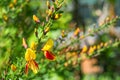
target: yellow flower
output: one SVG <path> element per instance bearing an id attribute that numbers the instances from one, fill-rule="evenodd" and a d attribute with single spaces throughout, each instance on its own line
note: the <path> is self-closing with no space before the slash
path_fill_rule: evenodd
<path id="1" fill-rule="evenodd" d="M 89 49 L 88 53 L 91 54 L 94 52 L 94 48 L 91 46 Z"/>
<path id="2" fill-rule="evenodd" d="M 32 42 L 30 46 L 30 47 L 32 50 L 36 50 L 37 44 L 34 42 Z"/>
<path id="3" fill-rule="evenodd" d="M 96 45 L 94 45 L 93 48 L 94 52 L 97 48 Z"/>
<path id="4" fill-rule="evenodd" d="M 55 14 L 54 19 L 59 19 L 60 18 L 62 14 Z"/>
<path id="5" fill-rule="evenodd" d="M 82 35 L 81 34 L 80 39 L 82 39 L 86 36 Z"/>
<path id="6" fill-rule="evenodd" d="M 12 71 L 15 71 L 16 70 L 16 66 L 12 64 L 11 67 Z"/>
<path id="7" fill-rule="evenodd" d="M 26 51 L 25 56 L 25 60 L 28 61 L 35 60 L 36 58 L 36 56 L 35 51 L 34 51 L 30 48 L 29 47 Z"/>
<path id="8" fill-rule="evenodd" d="M 100 47 L 103 47 L 104 43 L 102 41 L 100 44 Z"/>
<path id="9" fill-rule="evenodd" d="M 106 41 L 104 44 L 104 47 L 107 47 L 108 45 L 108 43 Z"/>
<path id="10" fill-rule="evenodd" d="M 61 35 L 63 39 L 66 35 L 65 36 L 65 32 L 66 31 L 62 30 Z"/>
<path id="11" fill-rule="evenodd" d="M 9 7 L 12 8 L 14 8 L 14 4 L 12 3 L 10 3 Z"/>
<path id="12" fill-rule="evenodd" d="M 55 17 L 53 18 L 58 19 L 59 18 L 59 14 L 55 14 Z"/>
<path id="13" fill-rule="evenodd" d="M 46 43 L 42 49 L 42 51 L 50 51 L 54 44 L 53 40 L 51 39 L 49 39 Z"/>
<path id="14" fill-rule="evenodd" d="M 82 49 L 81 53 L 85 53 L 88 49 L 86 45 L 82 48 Z"/>
<path id="15" fill-rule="evenodd" d="M 33 15 L 33 20 L 37 23 L 41 22 L 40 21 L 39 18 L 35 15 Z"/>
<path id="16" fill-rule="evenodd" d="M 38 65 L 35 61 L 36 57 L 35 51 L 30 48 L 29 47 L 26 51 L 25 56 L 25 60 L 27 61 L 25 71 L 26 75 L 28 72 L 28 68 L 29 68 L 35 73 L 39 72 L 38 71 Z"/>
<path id="17" fill-rule="evenodd" d="M 101 48 L 99 44 L 98 43 L 97 48 L 99 50 Z"/>
<path id="18" fill-rule="evenodd" d="M 74 36 L 77 36 L 79 34 L 80 30 L 80 28 L 77 28 L 74 32 Z"/>
<path id="19" fill-rule="evenodd" d="M 3 18 L 6 22 L 8 20 L 8 16 L 4 14 L 3 17 Z"/>
<path id="20" fill-rule="evenodd" d="M 49 17 L 50 16 L 52 15 L 52 10 L 49 9 L 47 12 Z"/>
<path id="21" fill-rule="evenodd" d="M 68 62 L 65 62 L 64 65 L 66 67 L 69 65 Z"/>
<path id="22" fill-rule="evenodd" d="M 17 2 L 17 0 L 13 0 L 13 3 L 16 4 Z"/>

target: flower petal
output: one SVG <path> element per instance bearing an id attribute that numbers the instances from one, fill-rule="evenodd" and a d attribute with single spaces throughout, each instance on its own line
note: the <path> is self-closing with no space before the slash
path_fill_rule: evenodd
<path id="1" fill-rule="evenodd" d="M 44 51 L 44 54 L 47 59 L 51 60 L 55 60 L 55 55 L 53 54 L 49 51 Z"/>
<path id="2" fill-rule="evenodd" d="M 28 61 L 34 60 L 36 57 L 35 51 L 34 51 L 30 48 L 29 47 L 26 51 L 25 56 L 25 60 Z"/>
<path id="3" fill-rule="evenodd" d="M 29 67 L 35 74 L 38 72 L 38 65 L 33 59 L 31 62 L 30 60 Z"/>
<path id="4" fill-rule="evenodd" d="M 42 49 L 44 51 L 51 51 L 49 50 L 53 47 L 54 43 L 52 39 L 49 39 L 46 43 Z"/>
<path id="5" fill-rule="evenodd" d="M 26 64 L 25 69 L 25 74 L 28 74 L 28 64 Z"/>

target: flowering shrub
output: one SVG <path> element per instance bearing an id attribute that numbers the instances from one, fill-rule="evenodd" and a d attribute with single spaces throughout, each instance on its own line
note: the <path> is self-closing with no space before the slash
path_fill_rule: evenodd
<path id="1" fill-rule="evenodd" d="M 45 5 L 47 6 L 42 12 L 42 8 L 36 7 L 36 5 L 38 6 L 41 2 L 40 1 L 24 0 L 13 0 L 9 1 L 5 0 L 4 1 L 0 3 L 1 7 L 0 8 L 2 10 L 0 18 L 0 38 L 0 57 L 0 79 L 5 80 L 11 79 L 18 80 L 24 80 L 28 79 L 42 80 L 46 79 L 53 80 L 62 80 L 66 79 L 71 80 L 75 80 L 75 78 L 73 77 L 83 76 L 84 72 L 84 70 L 82 74 L 82 67 L 80 66 L 84 60 L 94 58 L 94 57 L 102 55 L 102 53 L 108 49 L 113 48 L 119 46 L 120 42 L 120 38 L 107 38 L 108 40 L 99 42 L 91 45 L 90 44 L 86 44 L 82 45 L 88 37 L 95 36 L 96 34 L 99 35 L 102 31 L 106 33 L 107 34 L 104 30 L 108 29 L 117 22 L 120 18 L 120 17 L 117 16 L 110 19 L 108 17 L 107 19 L 104 23 L 97 28 L 91 29 L 87 29 L 85 33 L 84 33 L 82 29 L 78 27 L 78 28 L 70 30 L 71 29 L 66 28 L 64 31 L 63 28 L 59 28 L 58 26 L 65 25 L 64 22 L 68 24 L 69 20 L 67 21 L 64 20 L 68 17 L 67 16 L 63 17 L 64 15 L 62 8 L 66 2 L 65 0 L 47 0 Z M 97 66 L 95 72 L 101 73 L 103 71 L 99 68 Z M 55 76 L 58 78 L 53 79 L 50 77 L 54 77 Z M 46 14 L 42 13 L 46 11 Z M 94 62 L 98 62 L 96 60 L 96 58 Z M 4 2 L 6 3 L 4 6 Z M 63 21 L 63 25 L 62 23 L 61 21 Z M 37 4 L 35 5 L 32 3 Z M 59 19 L 64 18 L 61 20 Z M 45 3 L 45 1 L 42 2 Z M 105 34 L 100 34 L 103 35 Z"/>

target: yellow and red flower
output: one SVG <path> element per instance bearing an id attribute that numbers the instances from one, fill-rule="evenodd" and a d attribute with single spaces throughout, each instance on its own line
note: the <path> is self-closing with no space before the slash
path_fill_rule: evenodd
<path id="1" fill-rule="evenodd" d="M 27 75 L 29 67 L 34 73 L 37 73 L 38 71 L 38 65 L 36 61 L 35 62 L 36 57 L 36 53 L 34 52 L 36 52 L 35 47 L 36 49 L 35 43 L 32 43 L 30 48 L 27 48 L 25 55 L 25 60 L 27 61 L 25 69 L 25 72 Z"/>
<path id="2" fill-rule="evenodd" d="M 28 62 L 27 61 L 25 69 L 25 73 L 28 74 L 28 68 L 29 68 L 36 74 L 38 71 L 38 64 L 33 60 Z"/>
<path id="3" fill-rule="evenodd" d="M 52 47 L 53 47 L 54 43 L 52 39 L 49 39 L 46 43 L 42 49 L 43 52 L 44 50 L 44 54 L 47 59 L 51 60 L 55 60 L 56 57 L 55 56 L 51 51 Z"/>

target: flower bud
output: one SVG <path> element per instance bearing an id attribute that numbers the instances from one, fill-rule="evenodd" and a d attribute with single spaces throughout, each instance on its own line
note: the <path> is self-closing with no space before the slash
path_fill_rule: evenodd
<path id="1" fill-rule="evenodd" d="M 14 0 L 13 3 L 16 4 L 17 2 L 17 0 Z"/>
<path id="2" fill-rule="evenodd" d="M 53 10 L 49 9 L 48 14 L 48 16 L 51 16 L 52 15 L 52 11 Z"/>
<path id="3" fill-rule="evenodd" d="M 15 71 L 16 70 L 16 66 L 12 64 L 11 67 L 12 71 Z"/>
<path id="4" fill-rule="evenodd" d="M 5 14 L 3 14 L 3 18 L 6 22 L 8 20 L 8 16 Z"/>
<path id="5" fill-rule="evenodd" d="M 44 31 L 44 35 L 46 35 L 46 34 L 49 30 L 51 28 L 47 27 Z"/>
<path id="6" fill-rule="evenodd" d="M 61 35 L 63 39 L 66 35 L 65 36 L 65 32 L 66 31 L 62 30 Z"/>
<path id="7" fill-rule="evenodd" d="M 25 38 L 23 38 L 22 41 L 22 46 L 26 49 L 27 48 L 27 44 Z"/>
<path id="8" fill-rule="evenodd" d="M 60 18 L 61 16 L 61 14 L 55 14 L 54 19 L 56 20 Z"/>
<path id="9" fill-rule="evenodd" d="M 40 23 L 40 22 L 39 18 L 35 15 L 33 15 L 33 19 L 36 23 Z"/>
<path id="10" fill-rule="evenodd" d="M 50 8 L 50 2 L 47 0 L 46 4 L 48 8 L 49 10 Z"/>

